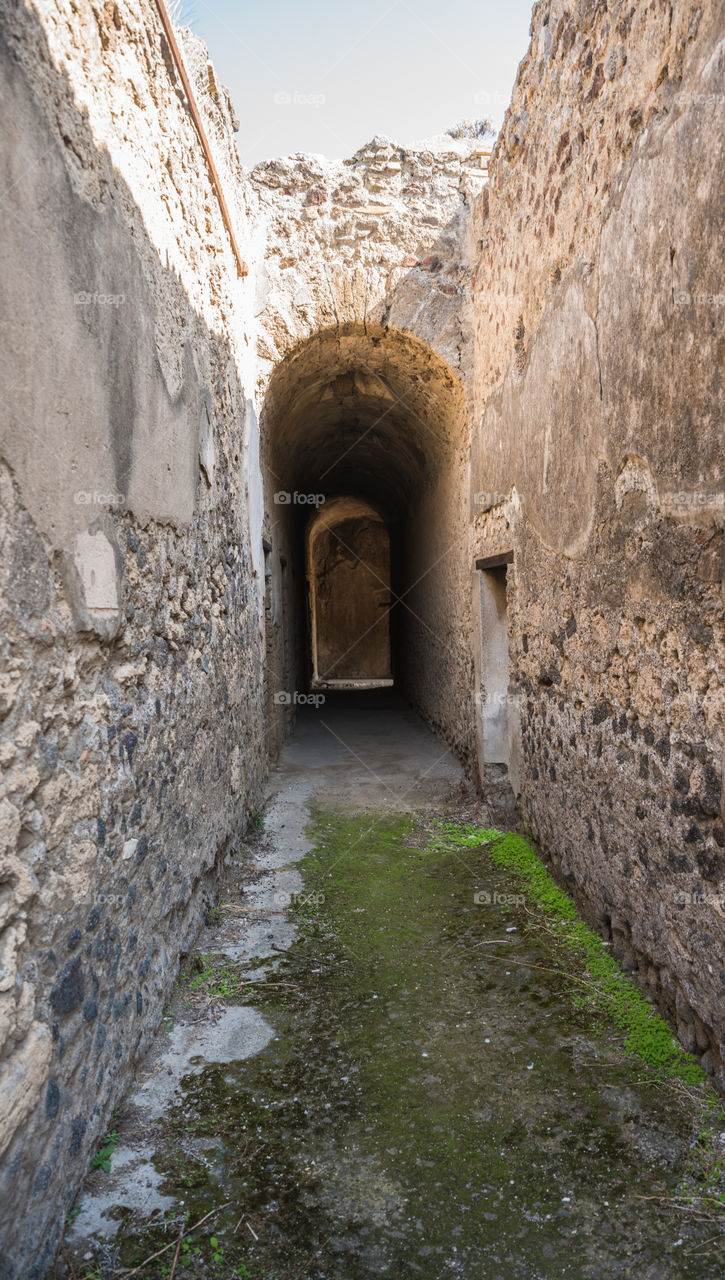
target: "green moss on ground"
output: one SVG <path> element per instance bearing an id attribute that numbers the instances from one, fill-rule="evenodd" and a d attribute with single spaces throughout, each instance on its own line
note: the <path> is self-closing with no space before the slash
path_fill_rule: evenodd
<path id="1" fill-rule="evenodd" d="M 607 950 L 603 941 L 578 915 L 574 902 L 556 883 L 528 841 L 521 835 L 442 822 L 439 834 L 430 844 L 433 849 L 485 847 L 493 863 L 513 874 L 539 909 L 561 947 L 588 979 L 583 995 L 579 990 L 573 998 L 607 1019 L 624 1036 L 624 1048 L 663 1076 L 675 1078 L 689 1085 L 700 1085 L 706 1080 L 705 1074 L 694 1057 L 683 1050 L 666 1021 L 654 1010 L 644 995 Z"/>
<path id="2" fill-rule="evenodd" d="M 529 842 L 519 834 L 441 821 L 438 834 L 429 842 L 429 851 L 447 852 L 453 849 L 484 849 L 494 865 L 509 872 L 526 892 L 530 903 L 538 910 L 539 920 L 556 941 L 564 970 L 576 979 L 577 986 L 571 990 L 572 1003 L 594 1014 L 623 1037 L 623 1050 L 641 1060 L 658 1077 L 686 1091 L 693 1089 L 692 1103 L 700 1117 L 700 1125 L 676 1194 L 678 1200 L 718 1216 L 725 1205 L 725 1160 L 719 1135 L 725 1130 L 725 1112 L 722 1101 L 707 1082 L 707 1076 L 693 1055 L 684 1051 L 669 1026 L 607 950 L 602 939 L 579 916 L 574 902 L 557 884 Z"/>
<path id="3" fill-rule="evenodd" d="M 313 845 L 301 866 L 306 889 L 293 913 L 300 930 L 288 953 L 243 964 L 217 953 L 192 955 L 181 977 L 178 999 L 185 1005 L 252 1002 L 274 1026 L 275 1036 L 258 1056 L 192 1073 L 163 1121 L 154 1159 L 164 1193 L 178 1198 L 174 1208 L 145 1222 L 129 1211 L 119 1234 L 120 1264 L 140 1268 L 148 1280 L 246 1277 L 273 1280 L 304 1274 L 335 1232 L 339 1253 L 330 1273 L 356 1280 L 379 1272 L 380 1256 L 397 1276 L 421 1250 L 421 1270 L 446 1256 L 452 1240 L 467 1275 L 489 1249 L 526 1261 L 533 1275 L 566 1262 L 572 1232 L 588 1242 L 591 1274 L 609 1274 L 613 1257 L 632 1274 L 644 1274 L 644 1259 L 667 1265 L 673 1216 L 695 1246 L 693 1259 L 677 1256 L 683 1280 L 698 1280 L 718 1250 L 713 1232 L 724 1220 L 723 1109 L 700 1070 L 553 879 L 529 843 L 519 835 L 442 821 L 422 827 L 409 813 L 347 813 L 315 808 L 309 831 Z M 190 1232 L 174 1258 L 182 1217 Z M 424 1245 L 417 1219 L 427 1222 Z"/>

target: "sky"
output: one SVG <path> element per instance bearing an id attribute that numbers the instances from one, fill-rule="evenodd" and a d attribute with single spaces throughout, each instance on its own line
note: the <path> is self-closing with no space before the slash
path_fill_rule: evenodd
<path id="1" fill-rule="evenodd" d="M 365 4 L 325 0 L 176 0 L 171 6 L 177 25 L 187 25 L 206 42 L 220 79 L 229 87 L 240 122 L 237 144 L 243 163 L 251 167 L 262 160 L 299 151 L 317 152 L 331 159 L 347 158 L 376 134 L 385 134 L 401 145 L 440 133 L 459 120 L 489 116 L 499 125 L 509 101 L 518 64 L 527 49 L 532 0 L 366 0 Z"/>

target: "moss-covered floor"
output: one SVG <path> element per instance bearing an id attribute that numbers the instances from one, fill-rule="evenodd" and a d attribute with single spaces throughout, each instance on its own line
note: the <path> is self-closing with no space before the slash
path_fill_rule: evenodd
<path id="1" fill-rule="evenodd" d="M 242 1062 L 210 1066 L 189 1078 L 154 1134 L 156 1167 L 175 1206 L 145 1221 L 124 1211 L 116 1241 L 84 1262 L 86 1278 L 140 1265 L 143 1277 L 251 1277 L 255 1280 L 414 1280 L 542 1280 L 555 1277 L 720 1280 L 725 1273 L 719 1133 L 725 1122 L 697 1069 L 576 915 L 523 840 L 446 822 L 446 813 L 351 812 L 340 807 L 313 809 L 309 831 L 312 846 L 301 865 L 305 891 L 290 905 L 300 929 L 291 951 L 251 966 L 208 954 L 189 967 L 181 1003 L 254 1004 L 275 1030 L 263 1052 Z"/>

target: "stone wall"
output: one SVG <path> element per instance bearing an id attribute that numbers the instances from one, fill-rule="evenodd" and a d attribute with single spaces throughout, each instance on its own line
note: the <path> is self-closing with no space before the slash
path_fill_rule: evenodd
<path id="1" fill-rule="evenodd" d="M 475 209 L 476 396 L 471 501 L 477 555 L 515 549 L 510 571 L 511 719 L 515 729 L 512 769 L 524 818 L 628 967 L 636 970 L 676 1023 L 686 1047 L 705 1052 L 704 1064 L 724 1087 L 725 1017 L 722 1000 L 725 929 L 725 856 L 721 800 L 724 699 L 722 363 L 723 169 L 716 156 L 724 122 L 722 6 L 711 4 L 537 4 L 531 42 L 491 164 L 490 183 Z"/>
<path id="2" fill-rule="evenodd" d="M 0 1275 L 45 1276 L 65 1213 L 136 1059 L 157 1027 L 180 953 L 195 933 L 221 857 L 244 829 L 249 809 L 260 802 L 266 764 L 263 742 L 260 527 L 249 531 L 257 463 L 249 448 L 252 384 L 247 353 L 252 328 L 248 281 L 239 281 L 201 151 L 152 4 L 5 6 L 0 57 L 4 207 L 0 287 L 3 321 L 0 498 L 0 764 L 0 1128 L 2 1151 Z M 234 206 L 241 240 L 246 218 L 242 193 Z"/>
<path id="3" fill-rule="evenodd" d="M 43 1276 L 65 1213 L 133 1065 L 157 1026 L 181 951 L 194 935 L 221 860 L 244 828 L 309 676 L 304 549 L 308 511 L 278 497 L 288 491 L 354 495 L 379 510 L 391 532 L 393 589 L 407 594 L 391 622 L 410 697 L 479 779 L 494 778 L 480 741 L 483 645 L 474 558 L 514 550 L 508 574 L 510 770 L 525 821 L 625 963 L 641 975 L 722 1086 L 725 839 L 722 822 L 723 663 L 722 288 L 717 220 L 723 197 L 714 141 L 722 135 L 722 10 L 714 4 L 540 4 L 491 170 L 474 143 L 413 152 L 379 137 L 344 163 L 297 155 L 243 172 L 233 147 L 234 112 L 199 40 L 179 34 L 249 274 L 241 280 L 179 79 L 151 1 L 43 0 L 5 6 L 0 61 L 6 215 L 1 254 L 3 424 L 0 433 L 0 1113 L 4 1276 Z"/>

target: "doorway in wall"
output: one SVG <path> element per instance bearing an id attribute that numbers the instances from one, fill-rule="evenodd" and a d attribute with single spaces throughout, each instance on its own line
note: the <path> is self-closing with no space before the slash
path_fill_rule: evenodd
<path id="1" fill-rule="evenodd" d="M 316 688 L 359 688 L 392 685 L 390 628 L 391 582 L 390 538 L 386 523 L 374 507 L 360 499 L 345 497 L 327 503 L 310 524 L 307 537 L 307 556 L 312 670 L 312 685 Z"/>
<path id="2" fill-rule="evenodd" d="M 483 760 L 486 764 L 510 764 L 511 738 L 508 713 L 510 672 L 507 607 L 508 570 L 513 560 L 513 551 L 475 561 L 479 573 L 480 611 L 480 705 Z"/>

